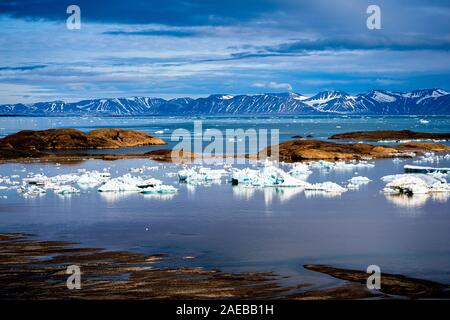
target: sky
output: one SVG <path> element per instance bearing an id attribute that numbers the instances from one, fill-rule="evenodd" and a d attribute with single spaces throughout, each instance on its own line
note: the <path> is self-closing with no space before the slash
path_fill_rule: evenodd
<path id="1" fill-rule="evenodd" d="M 354 94 L 376 89 L 403 91 L 424 88 L 450 88 L 450 0 L 414 0 L 223 0 L 219 1 L 205 0 L 96 0 L 0 0 L 0 104 L 61 100 L 70 101 L 93 98 L 145 96 L 169 98 L 186 96 L 197 97 L 212 94 L 249 94 L 291 91 L 307 95 L 332 89 Z M 81 11 L 81 29 L 67 29 L 67 6 L 78 5 Z M 377 4 L 381 11 L 381 29 L 368 29 L 366 23 L 368 17 L 367 6 Z"/>

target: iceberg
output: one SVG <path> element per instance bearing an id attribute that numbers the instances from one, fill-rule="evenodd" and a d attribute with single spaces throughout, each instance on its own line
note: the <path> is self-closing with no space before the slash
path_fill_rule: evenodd
<path id="1" fill-rule="evenodd" d="M 141 190 L 140 192 L 144 194 L 153 194 L 157 193 L 164 194 L 169 194 L 178 192 L 178 189 L 170 185 L 164 185 L 160 184 L 152 187 L 148 187 Z"/>
<path id="2" fill-rule="evenodd" d="M 133 191 L 141 191 L 141 188 L 138 187 L 138 185 L 143 183 L 143 179 L 138 177 L 131 176 L 130 174 L 124 174 L 126 175 L 109 180 L 99 187 L 97 191 L 104 192 L 110 192 Z"/>
<path id="3" fill-rule="evenodd" d="M 347 188 L 355 190 L 360 188 L 360 186 L 367 184 L 371 181 L 369 178 L 361 176 L 355 176 L 348 180 L 348 183 Z"/>
<path id="4" fill-rule="evenodd" d="M 438 192 L 450 192 L 450 186 L 444 178 L 435 175 L 419 174 L 400 174 L 396 175 L 393 175 L 381 177 L 383 181 L 388 182 L 382 192 L 389 194 L 407 194 L 405 195 L 424 194 Z"/>
<path id="5" fill-rule="evenodd" d="M 71 186 L 67 185 L 62 185 L 64 186 L 60 186 L 54 189 L 54 191 L 58 194 L 64 195 L 76 193 L 80 193 L 80 190 L 77 189 Z"/>
<path id="6" fill-rule="evenodd" d="M 258 187 L 258 186 L 269 187 L 305 187 L 310 184 L 302 180 L 296 178 L 292 176 L 288 173 L 279 168 L 269 164 L 267 164 L 260 170 L 247 168 L 241 169 L 234 169 L 232 176 L 232 185 L 240 185 Z"/>
<path id="7" fill-rule="evenodd" d="M 311 190 L 328 192 L 333 193 L 342 193 L 347 191 L 347 189 L 333 182 L 328 181 L 321 183 L 311 184 L 304 189 L 307 190 Z"/>
<path id="8" fill-rule="evenodd" d="M 214 169 L 201 167 L 199 168 L 187 168 L 179 171 L 178 174 L 179 181 L 197 185 L 198 184 L 204 184 L 208 183 L 212 181 L 220 182 L 220 181 L 223 176 L 228 174 L 227 170 L 221 169 Z"/>

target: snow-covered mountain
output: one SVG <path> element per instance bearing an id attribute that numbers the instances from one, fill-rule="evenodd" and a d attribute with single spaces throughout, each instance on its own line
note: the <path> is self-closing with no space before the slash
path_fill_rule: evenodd
<path id="1" fill-rule="evenodd" d="M 411 114 L 424 115 L 450 115 L 450 93 L 441 89 L 424 89 L 404 93 L 381 90 L 373 90 L 363 94 L 353 95 L 339 91 L 324 91 L 310 97 L 295 93 L 274 93 L 250 95 L 214 95 L 204 98 L 179 98 L 167 100 L 159 98 L 140 97 L 84 100 L 77 102 L 66 103 L 62 101 L 42 102 L 31 104 L 10 104 L 0 105 L 0 115 L 32 115 L 41 116 L 70 115 L 116 116 L 137 115 L 231 115 L 272 114 L 276 115 L 287 114 L 354 114 L 407 115 Z"/>

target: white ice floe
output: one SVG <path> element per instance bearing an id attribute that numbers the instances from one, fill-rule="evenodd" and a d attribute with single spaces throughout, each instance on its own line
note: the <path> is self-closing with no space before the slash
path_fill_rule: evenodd
<path id="1" fill-rule="evenodd" d="M 382 192 L 389 194 L 405 194 L 409 195 L 418 194 L 423 194 L 439 192 L 450 192 L 450 187 L 445 179 L 435 175 L 419 174 L 400 174 L 396 175 L 393 175 L 381 177 L 383 181 L 388 182 Z"/>
<path id="2" fill-rule="evenodd" d="M 310 184 L 292 176 L 283 170 L 268 163 L 266 163 L 263 168 L 259 169 L 252 169 L 248 168 L 242 169 L 234 169 L 232 176 L 232 183 L 236 185 L 247 186 L 260 187 L 304 187 Z"/>
<path id="3" fill-rule="evenodd" d="M 361 176 L 355 176 L 348 180 L 347 188 L 350 189 L 354 189 L 352 190 L 358 189 L 363 185 L 367 184 L 371 181 L 369 178 Z"/>
<path id="4" fill-rule="evenodd" d="M 163 185 L 161 180 L 156 179 L 152 178 L 148 179 L 144 179 L 141 177 L 136 177 L 129 174 L 122 175 L 124 176 L 111 179 L 98 188 L 98 191 L 103 192 L 140 192 L 146 194 L 160 193 L 161 194 L 176 193 L 177 189 L 172 186 L 168 185 Z"/>
<path id="5" fill-rule="evenodd" d="M 310 162 L 309 164 L 309 168 L 314 169 L 340 170 L 341 171 L 353 170 L 363 168 L 372 168 L 376 165 L 365 160 L 353 160 L 348 162 L 342 161 L 332 162 L 321 160 L 320 161 Z"/>
<path id="6" fill-rule="evenodd" d="M 329 181 L 325 182 L 313 184 L 308 185 L 305 189 L 306 190 L 320 191 L 334 193 L 342 193 L 347 191 L 347 189 L 333 182 Z"/>
<path id="7" fill-rule="evenodd" d="M 175 193 L 179 190 L 178 189 L 170 185 L 165 185 L 159 184 L 161 185 L 156 185 L 152 187 L 148 187 L 141 190 L 141 193 L 148 194 L 153 194 L 157 193 L 162 194 L 168 194 Z"/>
<path id="8" fill-rule="evenodd" d="M 141 191 L 141 189 L 137 186 L 145 181 L 141 178 L 132 176 L 129 174 L 124 174 L 126 175 L 109 180 L 99 187 L 97 191 L 104 192 L 111 192 L 134 191 Z"/>
<path id="9" fill-rule="evenodd" d="M 307 178 L 308 175 L 312 173 L 312 172 L 306 164 L 302 163 L 298 163 L 294 164 L 292 169 L 289 172 L 290 175 L 297 178 L 301 178 L 302 179 Z"/>
<path id="10" fill-rule="evenodd" d="M 224 169 L 214 169 L 201 167 L 199 168 L 193 167 L 195 168 L 186 168 L 178 172 L 178 177 L 180 182 L 185 182 L 191 184 L 197 185 L 202 184 L 207 184 L 213 181 L 220 181 L 222 177 L 229 173 Z"/>
<path id="11" fill-rule="evenodd" d="M 101 172 L 95 170 L 93 171 L 85 172 L 78 178 L 77 183 L 80 187 L 95 187 L 109 180 L 109 179 L 111 175 L 109 172 L 105 171 Z"/>
<path id="12" fill-rule="evenodd" d="M 59 186 L 53 190 L 58 194 L 65 195 L 67 194 L 80 193 L 80 190 L 79 190 L 72 186 L 68 185 L 61 185 L 63 186 Z"/>
<path id="13" fill-rule="evenodd" d="M 412 162 L 419 164 L 422 163 L 438 163 L 444 160 L 446 160 L 450 159 L 450 154 L 440 155 L 436 154 L 433 152 L 426 152 L 428 153 L 424 153 L 423 156 L 422 156 Z"/>

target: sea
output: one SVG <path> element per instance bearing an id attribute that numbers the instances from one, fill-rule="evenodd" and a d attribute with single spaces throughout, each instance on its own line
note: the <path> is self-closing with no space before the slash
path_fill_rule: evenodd
<path id="1" fill-rule="evenodd" d="M 90 159 L 87 155 L 86 160 L 61 164 L 46 162 L 0 164 L 0 178 L 13 175 L 19 181 L 28 175 L 40 173 L 51 176 L 88 170 L 108 170 L 114 178 L 124 174 L 141 175 L 132 168 L 154 167 L 144 173 L 178 188 L 178 193 L 169 195 L 145 195 L 138 193 L 103 193 L 94 188 L 84 189 L 78 194 L 62 196 L 51 192 L 35 197 L 26 197 L 14 190 L 0 187 L 0 233 L 13 232 L 29 233 L 36 239 L 70 241 L 82 246 L 103 248 L 107 250 L 126 250 L 148 254 L 165 253 L 170 255 L 160 263 L 160 267 L 189 267 L 216 268 L 232 272 L 255 271 L 273 272 L 281 277 L 277 280 L 286 285 L 309 283 L 308 289 L 331 287 L 343 282 L 329 276 L 306 270 L 304 264 L 324 264 L 338 267 L 365 270 L 371 265 L 378 265 L 382 272 L 394 273 L 450 284 L 450 203 L 448 194 L 390 197 L 381 192 L 386 183 L 380 179 L 384 176 L 403 173 L 405 164 L 416 164 L 417 159 L 394 159 L 370 160 L 375 166 L 344 170 L 314 169 L 307 181 L 311 183 L 329 181 L 345 186 L 351 177 L 366 176 L 372 181 L 356 190 L 350 190 L 341 194 L 306 193 L 296 188 L 245 188 L 234 186 L 228 181 L 203 185 L 192 185 L 179 182 L 176 173 L 183 168 L 179 164 L 161 163 L 146 159 L 131 159 L 110 161 Z M 253 117 L 0 117 L 0 138 L 24 129 L 75 128 L 84 131 L 110 127 L 140 130 L 167 140 L 167 145 L 108 150 L 92 150 L 91 153 L 130 152 L 136 153 L 175 146 L 176 142 L 171 140 L 172 133 L 179 128 L 194 132 L 194 121 L 202 121 L 203 130 L 214 129 L 278 129 L 280 142 L 292 139 L 293 135 L 310 136 L 314 139 L 324 140 L 336 133 L 373 130 L 409 130 L 429 132 L 450 132 L 450 116 L 267 116 Z M 450 159 L 443 159 L 424 165 L 438 167 L 450 167 Z M 220 163 L 211 167 L 222 168 Z"/>

